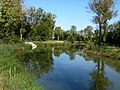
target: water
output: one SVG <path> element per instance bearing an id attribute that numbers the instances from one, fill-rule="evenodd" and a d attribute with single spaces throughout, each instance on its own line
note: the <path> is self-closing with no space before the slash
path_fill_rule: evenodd
<path id="1" fill-rule="evenodd" d="M 32 51 L 30 51 L 22 53 L 21 54 L 19 57 L 25 68 L 26 72 L 30 74 L 37 83 L 37 84 L 41 86 L 46 90 L 120 90 L 120 61 L 116 60 L 109 60 L 108 58 L 96 57 L 87 56 L 78 46 L 70 47 L 57 46 L 43 45 Z"/>

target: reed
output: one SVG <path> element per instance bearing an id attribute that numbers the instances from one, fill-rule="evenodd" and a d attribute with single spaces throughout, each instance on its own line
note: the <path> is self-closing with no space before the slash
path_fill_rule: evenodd
<path id="1" fill-rule="evenodd" d="M 29 75 L 25 73 L 24 69 L 17 58 L 16 59 L 16 54 L 19 54 L 20 51 L 27 50 L 29 47 L 30 49 L 30 46 L 26 46 L 22 43 L 18 43 L 16 44 L 1 44 L 0 47 L 0 90 L 42 90 L 42 88 L 36 84 L 36 83 L 33 79 L 32 81 L 32 77 Z"/>

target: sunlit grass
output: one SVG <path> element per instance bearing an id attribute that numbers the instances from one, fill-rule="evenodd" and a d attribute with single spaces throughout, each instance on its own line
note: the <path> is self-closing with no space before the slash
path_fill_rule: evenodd
<path id="1" fill-rule="evenodd" d="M 29 46 L 25 46 L 24 44 L 19 43 L 17 44 L 12 45 L 8 44 L 10 45 L 6 44 L 8 45 L 4 44 L 0 45 L 0 90 L 41 90 L 41 88 L 34 82 L 36 81 L 33 81 L 31 76 L 26 74 L 23 67 L 22 66 L 19 62 L 20 61 L 16 59 L 16 54 L 19 54 L 20 51 L 27 50 L 27 48 L 31 48 Z"/>
<path id="2" fill-rule="evenodd" d="M 65 42 L 63 41 L 54 41 L 50 40 L 52 41 L 40 41 L 42 42 L 36 41 L 32 41 L 35 43 L 39 43 L 52 44 L 61 44 Z"/>
<path id="3" fill-rule="evenodd" d="M 91 55 L 95 56 L 99 56 L 111 58 L 116 59 L 120 59 L 120 47 L 111 46 L 107 46 L 109 45 L 99 47 L 94 45 L 87 45 L 85 49 L 86 52 Z"/>

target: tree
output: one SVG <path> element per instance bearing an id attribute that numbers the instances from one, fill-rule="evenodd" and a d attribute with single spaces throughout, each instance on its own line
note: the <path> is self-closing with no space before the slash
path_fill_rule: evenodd
<path id="1" fill-rule="evenodd" d="M 43 18 L 42 16 L 41 20 L 36 28 L 37 30 L 37 32 L 41 39 L 42 40 L 52 40 L 53 30 L 55 26 L 55 15 L 51 13 L 44 13 Z M 38 28 L 39 29 L 37 29 L 37 28 Z"/>
<path id="2" fill-rule="evenodd" d="M 77 27 L 73 25 L 72 25 L 70 29 L 70 34 L 73 35 L 69 37 L 73 37 L 76 41 L 77 39 Z"/>
<path id="3" fill-rule="evenodd" d="M 21 0 L 1 0 L 0 3 L 0 37 L 3 41 L 4 42 L 8 43 L 9 42 L 16 41 L 17 39 L 17 37 L 15 33 L 16 33 L 15 31 L 20 29 L 18 29 L 19 27 L 21 19 L 20 21 L 20 19 L 24 12 L 22 10 Z"/>
<path id="4" fill-rule="evenodd" d="M 57 35 L 57 39 L 59 42 L 59 38 L 62 31 L 60 26 L 59 26 L 55 28 L 55 34 Z"/>
<path id="5" fill-rule="evenodd" d="M 27 10 L 27 15 L 26 13 L 27 20 L 30 24 L 31 26 L 31 30 L 29 34 L 29 35 L 31 38 L 31 40 L 42 40 L 43 41 L 48 40 L 52 40 L 53 28 L 54 30 L 55 22 L 55 15 L 51 13 L 46 13 L 45 10 L 44 12 L 42 8 L 35 9 L 34 7 L 29 7 L 31 8 Z"/>
<path id="6" fill-rule="evenodd" d="M 67 40 L 70 35 L 70 31 L 68 30 L 66 31 L 64 31 L 64 40 Z"/>
<path id="7" fill-rule="evenodd" d="M 93 18 L 93 22 L 96 24 L 98 24 L 99 28 L 99 46 L 101 46 L 102 38 L 103 38 L 103 42 L 105 43 L 107 34 L 107 27 L 108 19 L 109 21 L 112 17 L 116 16 L 117 12 L 114 10 L 115 0 L 91 0 L 89 3 L 89 7 L 92 12 L 96 14 L 95 15 Z M 102 32 L 103 34 L 103 35 L 102 37 Z M 103 28 L 103 32 L 102 31 Z"/>
<path id="8" fill-rule="evenodd" d="M 69 41 L 73 44 L 75 41 L 75 37 L 74 39 L 73 35 L 70 34 L 67 39 Z"/>
<path id="9" fill-rule="evenodd" d="M 94 34 L 93 35 L 93 40 L 95 45 L 97 45 L 99 42 L 98 43 L 99 39 L 99 30 L 95 30 Z"/>
<path id="10" fill-rule="evenodd" d="M 84 30 L 82 30 L 78 31 L 78 33 L 79 39 L 77 40 L 81 41 L 85 41 L 85 39 Z"/>
<path id="11" fill-rule="evenodd" d="M 26 9 L 26 14 L 27 20 L 31 25 L 35 23 L 35 7 L 31 7 L 28 9 Z M 40 14 L 40 13 L 39 12 L 39 14 Z"/>
<path id="12" fill-rule="evenodd" d="M 87 41 L 92 41 L 93 31 L 92 33 L 93 27 L 91 26 L 87 26 L 84 30 L 84 32 L 86 36 Z"/>
<path id="13" fill-rule="evenodd" d="M 112 24 L 108 27 L 108 31 L 107 40 L 106 42 L 110 44 L 114 44 L 115 45 L 120 46 L 120 21 L 117 22 Z"/>

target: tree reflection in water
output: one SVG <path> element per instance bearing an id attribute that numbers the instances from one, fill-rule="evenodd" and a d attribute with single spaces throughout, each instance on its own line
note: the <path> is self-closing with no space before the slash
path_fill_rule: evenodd
<path id="1" fill-rule="evenodd" d="M 48 48 L 40 47 L 42 48 L 38 48 L 32 51 L 29 51 L 23 52 L 18 56 L 19 58 L 22 62 L 23 65 L 24 63 L 25 68 L 27 73 L 31 74 L 39 78 L 41 77 L 41 75 L 45 74 L 43 73 L 48 73 L 53 71 L 54 69 L 53 68 L 54 62 L 53 64 L 52 52 L 51 48 L 47 47 Z"/>
<path id="2" fill-rule="evenodd" d="M 90 89 L 93 90 L 106 90 L 106 88 L 112 85 L 112 82 L 108 80 L 107 76 L 105 74 L 105 61 L 101 60 L 99 60 L 98 58 L 93 60 L 96 62 L 96 67 L 95 68 L 90 74 L 92 80 L 90 84 Z"/>
<path id="3" fill-rule="evenodd" d="M 65 54 L 69 55 L 70 60 L 74 60 L 77 50 L 78 52 L 79 47 L 77 46 L 64 46 L 64 48 L 62 44 L 50 45 L 52 44 L 42 44 L 38 46 L 35 50 L 22 52 L 17 56 L 22 63 L 25 68 L 26 72 L 35 76 L 39 78 L 42 77 L 40 76 L 46 73 L 52 72 L 54 70 L 53 65 L 54 65 L 54 61 L 52 55 L 53 54 L 55 54 L 53 55 L 59 57 L 61 53 L 67 53 Z"/>
<path id="4" fill-rule="evenodd" d="M 53 53 L 54 55 L 55 56 L 60 57 L 61 54 L 64 53 L 68 55 L 70 60 L 75 60 L 76 55 L 80 55 L 82 57 L 87 61 L 92 60 L 96 65 L 94 69 L 89 72 L 89 74 L 91 78 L 90 85 L 90 89 L 93 90 L 104 90 L 113 85 L 112 81 L 109 80 L 106 74 L 105 66 L 107 65 L 112 68 L 117 72 L 120 72 L 120 61 L 110 60 L 105 59 L 107 58 L 96 57 L 88 56 L 85 52 L 80 49 L 82 47 L 78 46 L 65 46 L 61 44 L 62 45 L 53 45 L 43 44 L 45 45 L 41 45 L 37 48 L 35 50 L 22 52 L 20 53 L 22 54 L 18 55 L 20 61 L 21 60 L 23 65 L 25 68 L 27 73 L 33 75 L 35 75 L 33 76 L 39 78 L 44 74 L 46 74 L 52 72 L 54 69 L 54 64 Z"/>
<path id="5" fill-rule="evenodd" d="M 75 60 L 75 57 L 80 48 L 80 46 L 78 45 L 74 45 L 66 46 L 60 45 L 58 46 L 54 46 L 55 50 L 54 48 L 54 56 L 55 56 L 59 57 L 60 55 L 60 54 L 64 53 L 68 55 L 70 60 Z"/>

